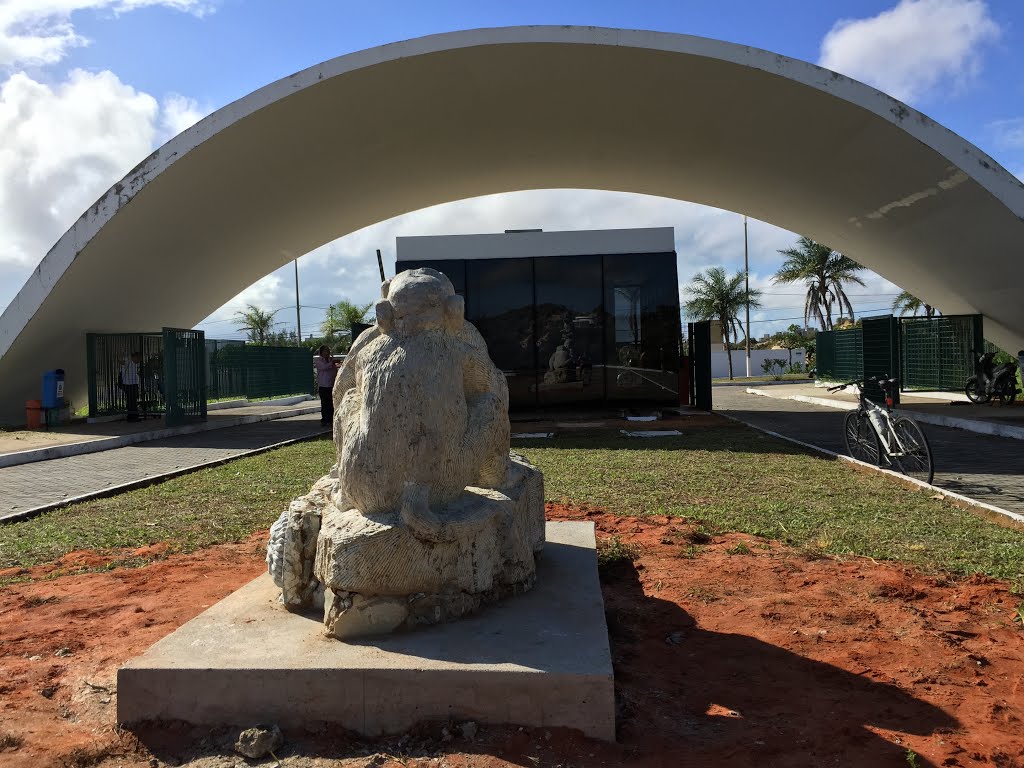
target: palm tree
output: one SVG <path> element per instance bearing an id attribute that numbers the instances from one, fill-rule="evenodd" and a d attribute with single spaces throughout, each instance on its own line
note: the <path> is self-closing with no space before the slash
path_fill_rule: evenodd
<path id="1" fill-rule="evenodd" d="M 896 298 L 892 305 L 892 310 L 902 316 L 909 315 L 916 316 L 919 311 L 923 309 L 927 318 L 930 319 L 934 316 L 936 312 L 935 308 L 919 299 L 907 291 L 902 291 Z"/>
<path id="2" fill-rule="evenodd" d="M 246 332 L 248 341 L 261 345 L 266 344 L 273 325 L 273 318 L 277 311 L 265 311 L 251 304 L 243 311 L 239 311 L 235 317 L 235 322 L 239 324 L 236 330 Z"/>
<path id="3" fill-rule="evenodd" d="M 686 290 L 690 297 L 685 303 L 685 308 L 688 315 L 701 320 L 719 320 L 723 331 L 729 370 L 729 378 L 733 380 L 733 369 L 730 348 L 730 334 L 734 331 L 738 341 L 740 331 L 746 332 L 738 318 L 740 310 L 748 303 L 753 308 L 760 307 L 760 290 L 752 289 L 748 293 L 744 286 L 746 273 L 741 271 L 729 278 L 723 267 L 711 267 L 704 273 L 697 273 Z"/>
<path id="4" fill-rule="evenodd" d="M 357 305 L 350 302 L 345 298 L 327 307 L 324 318 L 320 327 L 321 333 L 326 336 L 332 336 L 339 331 L 348 331 L 351 335 L 351 329 L 354 324 L 360 324 L 365 322 L 368 313 L 374 304 Z"/>
<path id="5" fill-rule="evenodd" d="M 805 306 L 805 324 L 809 324 L 812 317 L 820 323 L 823 331 L 833 329 L 832 316 L 833 304 L 837 304 L 840 318 L 846 311 L 852 321 L 854 314 L 852 305 L 844 290 L 844 283 L 856 283 L 863 286 L 865 282 L 856 274 L 865 267 L 842 254 L 801 235 L 795 247 L 777 251 L 787 258 L 772 279 L 776 283 L 805 283 L 807 287 Z"/>

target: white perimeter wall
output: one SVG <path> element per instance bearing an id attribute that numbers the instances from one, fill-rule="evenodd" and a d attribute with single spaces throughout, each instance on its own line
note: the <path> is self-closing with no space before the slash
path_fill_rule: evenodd
<path id="1" fill-rule="evenodd" d="M 763 360 L 771 358 L 785 360 L 788 366 L 789 355 L 787 350 L 757 350 L 751 349 L 751 376 L 764 376 L 761 366 Z M 729 375 L 728 362 L 725 351 L 712 351 L 711 356 L 712 378 L 726 377 Z M 746 350 L 732 350 L 733 373 L 734 377 L 746 377 Z M 793 350 L 792 360 L 794 365 L 803 365 L 805 361 L 805 353 L 803 349 Z"/>

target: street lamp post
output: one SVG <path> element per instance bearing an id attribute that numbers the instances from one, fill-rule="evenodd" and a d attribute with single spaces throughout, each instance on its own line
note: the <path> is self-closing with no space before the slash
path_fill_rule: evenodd
<path id="1" fill-rule="evenodd" d="M 299 281 L 297 259 L 293 260 L 294 265 L 295 281 L 296 305 L 297 338 L 297 345 L 301 346 L 302 341 L 301 322 L 300 308 L 299 287 Z"/>
<path id="2" fill-rule="evenodd" d="M 746 376 L 751 378 L 751 358 L 750 335 L 750 314 L 749 291 L 748 239 L 747 232 L 747 217 L 745 214 L 743 219 L 744 227 L 744 263 L 745 275 L 746 307 L 745 345 L 746 355 Z"/>

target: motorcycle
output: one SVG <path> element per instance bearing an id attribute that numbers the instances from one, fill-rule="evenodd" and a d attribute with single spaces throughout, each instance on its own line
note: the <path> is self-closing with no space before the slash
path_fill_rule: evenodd
<path id="1" fill-rule="evenodd" d="M 970 401 L 976 403 L 986 403 L 993 399 L 997 399 L 1004 405 L 1012 404 L 1019 392 L 1016 382 L 1017 364 L 1013 361 L 994 366 L 994 352 L 977 353 L 973 351 L 975 359 L 975 375 L 968 378 L 965 384 L 965 393 Z"/>

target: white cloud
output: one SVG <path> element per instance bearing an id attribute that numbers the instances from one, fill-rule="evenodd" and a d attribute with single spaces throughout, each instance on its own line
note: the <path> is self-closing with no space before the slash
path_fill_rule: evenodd
<path id="1" fill-rule="evenodd" d="M 52 87 L 34 80 L 24 74 L 15 74 L 0 87 L 0 261 L 34 266 L 53 243 L 98 196 L 152 150 L 158 105 L 154 98 L 125 84 L 110 72 L 90 73 L 75 69 L 64 82 Z"/>
<path id="2" fill-rule="evenodd" d="M 999 39 L 1000 29 L 990 16 L 985 0 L 901 0 L 895 7 L 870 18 L 839 20 L 822 41 L 820 65 L 871 84 L 903 101 L 916 101 L 924 98 L 946 84 L 959 88 L 965 87 L 980 71 L 982 46 Z"/>
<path id="3" fill-rule="evenodd" d="M 173 92 L 163 99 L 160 124 L 161 130 L 161 138 L 164 142 L 174 137 L 196 123 L 212 111 L 209 107 L 201 107 L 197 100 L 174 93 Z"/>
<path id="4" fill-rule="evenodd" d="M 213 8 L 212 0 L 0 0 L 0 69 L 12 69 L 16 67 L 53 65 L 63 59 L 72 48 L 87 45 L 89 41 L 75 31 L 72 19 L 74 12 L 90 10 L 111 12 L 117 14 L 148 6 L 161 6 L 202 16 Z"/>
<path id="5" fill-rule="evenodd" d="M 86 209 L 165 138 L 199 115 L 195 102 L 176 95 L 164 100 L 163 110 L 154 97 L 129 86 L 108 70 L 96 73 L 74 70 L 63 81 L 48 85 L 19 72 L 0 84 L 0 264 L 11 277 L 0 282 L 0 308 L 5 307 L 46 252 Z"/>

